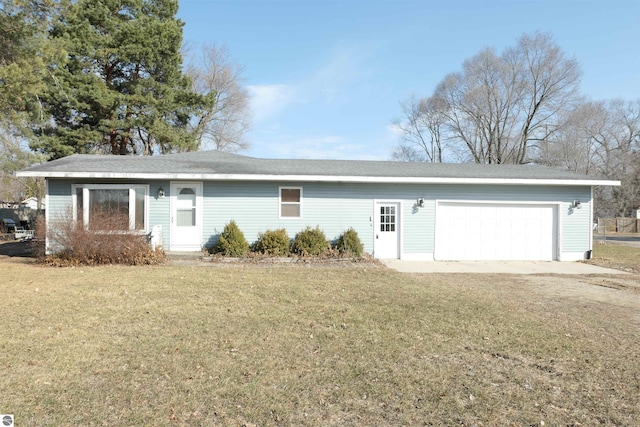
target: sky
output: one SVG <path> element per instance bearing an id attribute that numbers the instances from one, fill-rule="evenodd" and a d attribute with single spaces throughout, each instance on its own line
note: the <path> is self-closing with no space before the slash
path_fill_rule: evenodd
<path id="1" fill-rule="evenodd" d="M 184 23 L 184 40 L 194 50 L 206 43 L 227 46 L 232 61 L 243 67 L 243 83 L 251 97 L 252 128 L 246 136 L 251 147 L 240 154 L 265 158 L 388 160 L 399 139 L 390 122 L 401 114 L 399 103 L 411 96 L 429 97 L 446 74 L 461 70 L 463 62 L 487 47 L 493 47 L 499 53 L 515 45 L 522 34 L 549 33 L 567 56 L 577 59 L 582 69 L 581 93 L 592 100 L 623 99 L 640 100 L 640 0 L 503 0 L 393 0 L 180 0 L 178 16 Z"/>

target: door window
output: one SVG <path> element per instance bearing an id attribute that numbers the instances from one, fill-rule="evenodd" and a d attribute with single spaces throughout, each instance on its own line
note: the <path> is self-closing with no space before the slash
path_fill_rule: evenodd
<path id="1" fill-rule="evenodd" d="M 380 206 L 380 232 L 395 232 L 396 222 L 396 206 Z"/>
<path id="2" fill-rule="evenodd" d="M 196 196 L 194 188 L 182 188 L 177 195 L 176 208 L 176 226 L 196 226 Z"/>

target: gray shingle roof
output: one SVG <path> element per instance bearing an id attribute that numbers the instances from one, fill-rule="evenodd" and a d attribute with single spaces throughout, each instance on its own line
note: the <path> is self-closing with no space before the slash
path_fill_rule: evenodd
<path id="1" fill-rule="evenodd" d="M 299 177 L 322 177 L 329 181 L 340 178 L 351 178 L 354 182 L 361 178 L 374 178 L 379 182 L 387 178 L 403 179 L 404 182 L 414 178 L 418 181 L 426 179 L 533 180 L 566 180 L 568 185 L 573 181 L 600 181 L 604 184 L 612 184 L 608 180 L 574 173 L 558 169 L 532 165 L 496 165 L 439 163 L 416 163 L 379 161 L 277 159 L 255 158 L 217 151 L 204 151 L 153 156 L 73 155 L 32 167 L 20 173 L 21 176 L 76 177 L 107 177 L 116 178 L 120 176 L 130 178 L 138 177 L 151 178 L 186 178 L 189 174 L 195 179 L 241 179 L 240 176 Z"/>

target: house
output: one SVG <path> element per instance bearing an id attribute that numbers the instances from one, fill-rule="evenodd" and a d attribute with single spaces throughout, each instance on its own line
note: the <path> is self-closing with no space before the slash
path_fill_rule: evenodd
<path id="1" fill-rule="evenodd" d="M 257 239 L 258 233 L 284 227 L 291 237 L 307 226 L 319 226 L 331 240 L 352 226 L 357 231 L 367 252 L 381 259 L 432 260 L 580 260 L 590 257 L 592 247 L 593 185 L 620 185 L 619 181 L 606 180 L 539 166 L 517 165 L 440 164 L 369 161 L 261 159 L 216 151 L 181 153 L 150 157 L 94 155 L 72 155 L 18 172 L 21 177 L 46 177 L 47 208 L 46 217 L 48 224 L 67 213 L 85 224 L 91 224 L 92 209 L 113 206 L 128 214 L 130 231 L 153 234 L 170 251 L 195 251 L 216 242 L 226 223 L 234 219 L 250 242 Z"/>
<path id="2" fill-rule="evenodd" d="M 38 209 L 38 201 L 37 197 L 28 197 L 28 198 L 20 202 L 21 206 L 29 209 L 36 210 Z M 40 202 L 41 209 L 46 209 L 46 198 L 43 198 Z"/>

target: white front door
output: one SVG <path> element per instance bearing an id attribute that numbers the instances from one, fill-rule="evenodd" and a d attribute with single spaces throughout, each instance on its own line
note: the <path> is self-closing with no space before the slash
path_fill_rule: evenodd
<path id="1" fill-rule="evenodd" d="M 198 251 L 202 249 L 202 220 L 203 216 L 202 207 L 202 182 L 172 182 L 170 195 L 171 199 L 171 220 L 170 251 Z"/>
<path id="2" fill-rule="evenodd" d="M 374 257 L 380 259 L 399 259 L 400 217 L 400 203 L 394 202 L 378 202 L 375 204 L 374 221 Z"/>

